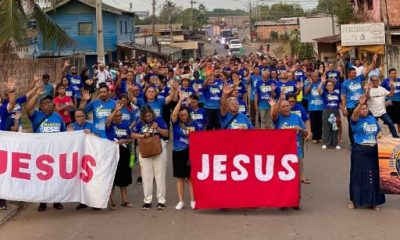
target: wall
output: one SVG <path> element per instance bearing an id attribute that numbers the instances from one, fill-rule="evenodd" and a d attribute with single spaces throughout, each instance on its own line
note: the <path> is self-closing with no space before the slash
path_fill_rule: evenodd
<path id="1" fill-rule="evenodd" d="M 270 33 L 273 31 L 278 32 L 279 35 L 285 32 L 289 33 L 294 30 L 297 29 L 298 29 L 298 25 L 287 25 L 283 26 L 257 26 L 257 38 L 261 40 L 269 40 L 270 38 Z"/>
<path id="2" fill-rule="evenodd" d="M 33 80 L 35 75 L 41 76 L 45 73 L 48 73 L 50 76 L 50 81 L 53 83 L 59 82 L 64 63 L 64 60 L 60 58 L 51 58 L 29 59 L 20 59 L 15 55 L 6 55 L 0 54 L 0 82 L 4 82 L 11 75 L 17 82 L 17 94 L 21 95 L 26 92 Z"/>
<path id="3" fill-rule="evenodd" d="M 400 27 L 400 1 L 398 0 L 386 0 L 387 2 L 387 9 L 389 18 L 389 22 L 390 26 L 399 27 Z M 385 18 L 387 17 L 385 16 L 384 16 Z M 383 12 L 385 12 L 384 10 Z M 386 9 L 386 6 L 385 7 Z"/>
<path id="4" fill-rule="evenodd" d="M 330 36 L 335 35 L 333 34 L 332 23 L 332 18 L 330 17 L 321 17 L 315 18 L 309 17 L 311 18 L 300 17 L 299 20 L 300 28 L 301 42 L 306 43 L 315 42 L 313 39 Z M 340 32 L 339 28 L 336 24 L 336 20 L 335 23 L 335 34 L 339 34 Z"/>

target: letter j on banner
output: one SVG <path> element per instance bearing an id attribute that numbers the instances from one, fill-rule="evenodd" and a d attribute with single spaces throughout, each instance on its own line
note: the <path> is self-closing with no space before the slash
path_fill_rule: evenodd
<path id="1" fill-rule="evenodd" d="M 194 132 L 190 134 L 190 149 L 191 173 L 197 209 L 230 208 L 263 207 L 295 207 L 300 205 L 300 188 L 299 169 L 297 153 L 296 134 L 295 130 L 221 130 L 217 131 Z"/>

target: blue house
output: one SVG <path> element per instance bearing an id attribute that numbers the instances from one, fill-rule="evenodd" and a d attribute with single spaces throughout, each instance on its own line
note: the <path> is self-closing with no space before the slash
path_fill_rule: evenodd
<path id="1" fill-rule="evenodd" d="M 55 6 L 44 11 L 63 29 L 64 29 L 77 44 L 72 48 L 56 50 L 54 46 L 44 46 L 43 41 L 39 41 L 39 50 L 41 56 L 68 56 L 74 54 L 84 54 L 86 59 L 86 65 L 90 66 L 97 62 L 97 48 L 96 7 L 95 0 L 65 0 L 60 2 Z M 108 63 L 113 59 L 122 57 L 117 55 L 117 44 L 130 43 L 134 42 L 134 13 L 102 3 L 102 9 L 104 40 L 105 58 Z"/>

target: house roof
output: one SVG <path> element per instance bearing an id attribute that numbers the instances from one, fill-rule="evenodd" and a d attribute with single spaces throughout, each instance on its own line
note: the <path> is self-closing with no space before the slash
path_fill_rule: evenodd
<path id="1" fill-rule="evenodd" d="M 298 25 L 298 21 L 296 17 L 296 19 L 289 18 L 291 19 L 283 19 L 276 21 L 259 21 L 254 24 L 256 26 L 276 26 L 293 25 Z"/>
<path id="2" fill-rule="evenodd" d="M 77 1 L 94 8 L 96 8 L 96 0 L 63 0 L 54 6 L 47 8 L 43 11 L 48 12 L 54 11 L 53 10 L 58 8 L 68 3 L 73 1 Z M 108 12 L 119 15 L 121 15 L 124 13 L 128 13 L 133 14 L 132 12 L 122 9 L 114 7 L 105 3 L 102 3 L 102 10 Z"/>
<path id="3" fill-rule="evenodd" d="M 156 32 L 166 32 L 170 31 L 170 25 L 168 24 L 156 24 L 155 27 Z M 135 28 L 139 29 L 139 32 L 152 32 L 152 25 L 135 25 Z M 179 23 L 177 24 L 171 24 L 172 31 L 182 31 L 182 28 L 183 24 Z"/>
<path id="4" fill-rule="evenodd" d="M 313 39 L 315 41 L 319 43 L 334 43 L 341 42 L 341 35 L 339 34 L 337 35 L 324 37 Z"/>
<path id="5" fill-rule="evenodd" d="M 181 49 L 169 46 L 163 45 L 161 45 L 161 52 L 158 51 L 158 46 L 150 46 L 133 43 L 125 43 L 123 44 L 117 44 L 117 48 L 118 47 L 133 49 L 148 52 L 161 55 L 168 56 L 178 52 L 181 52 Z"/>

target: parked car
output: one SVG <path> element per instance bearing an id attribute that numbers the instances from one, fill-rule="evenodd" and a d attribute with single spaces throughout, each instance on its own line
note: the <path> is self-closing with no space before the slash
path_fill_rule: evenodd
<path id="1" fill-rule="evenodd" d="M 242 44 L 239 39 L 231 39 L 229 42 L 229 49 L 241 49 L 243 47 Z"/>

